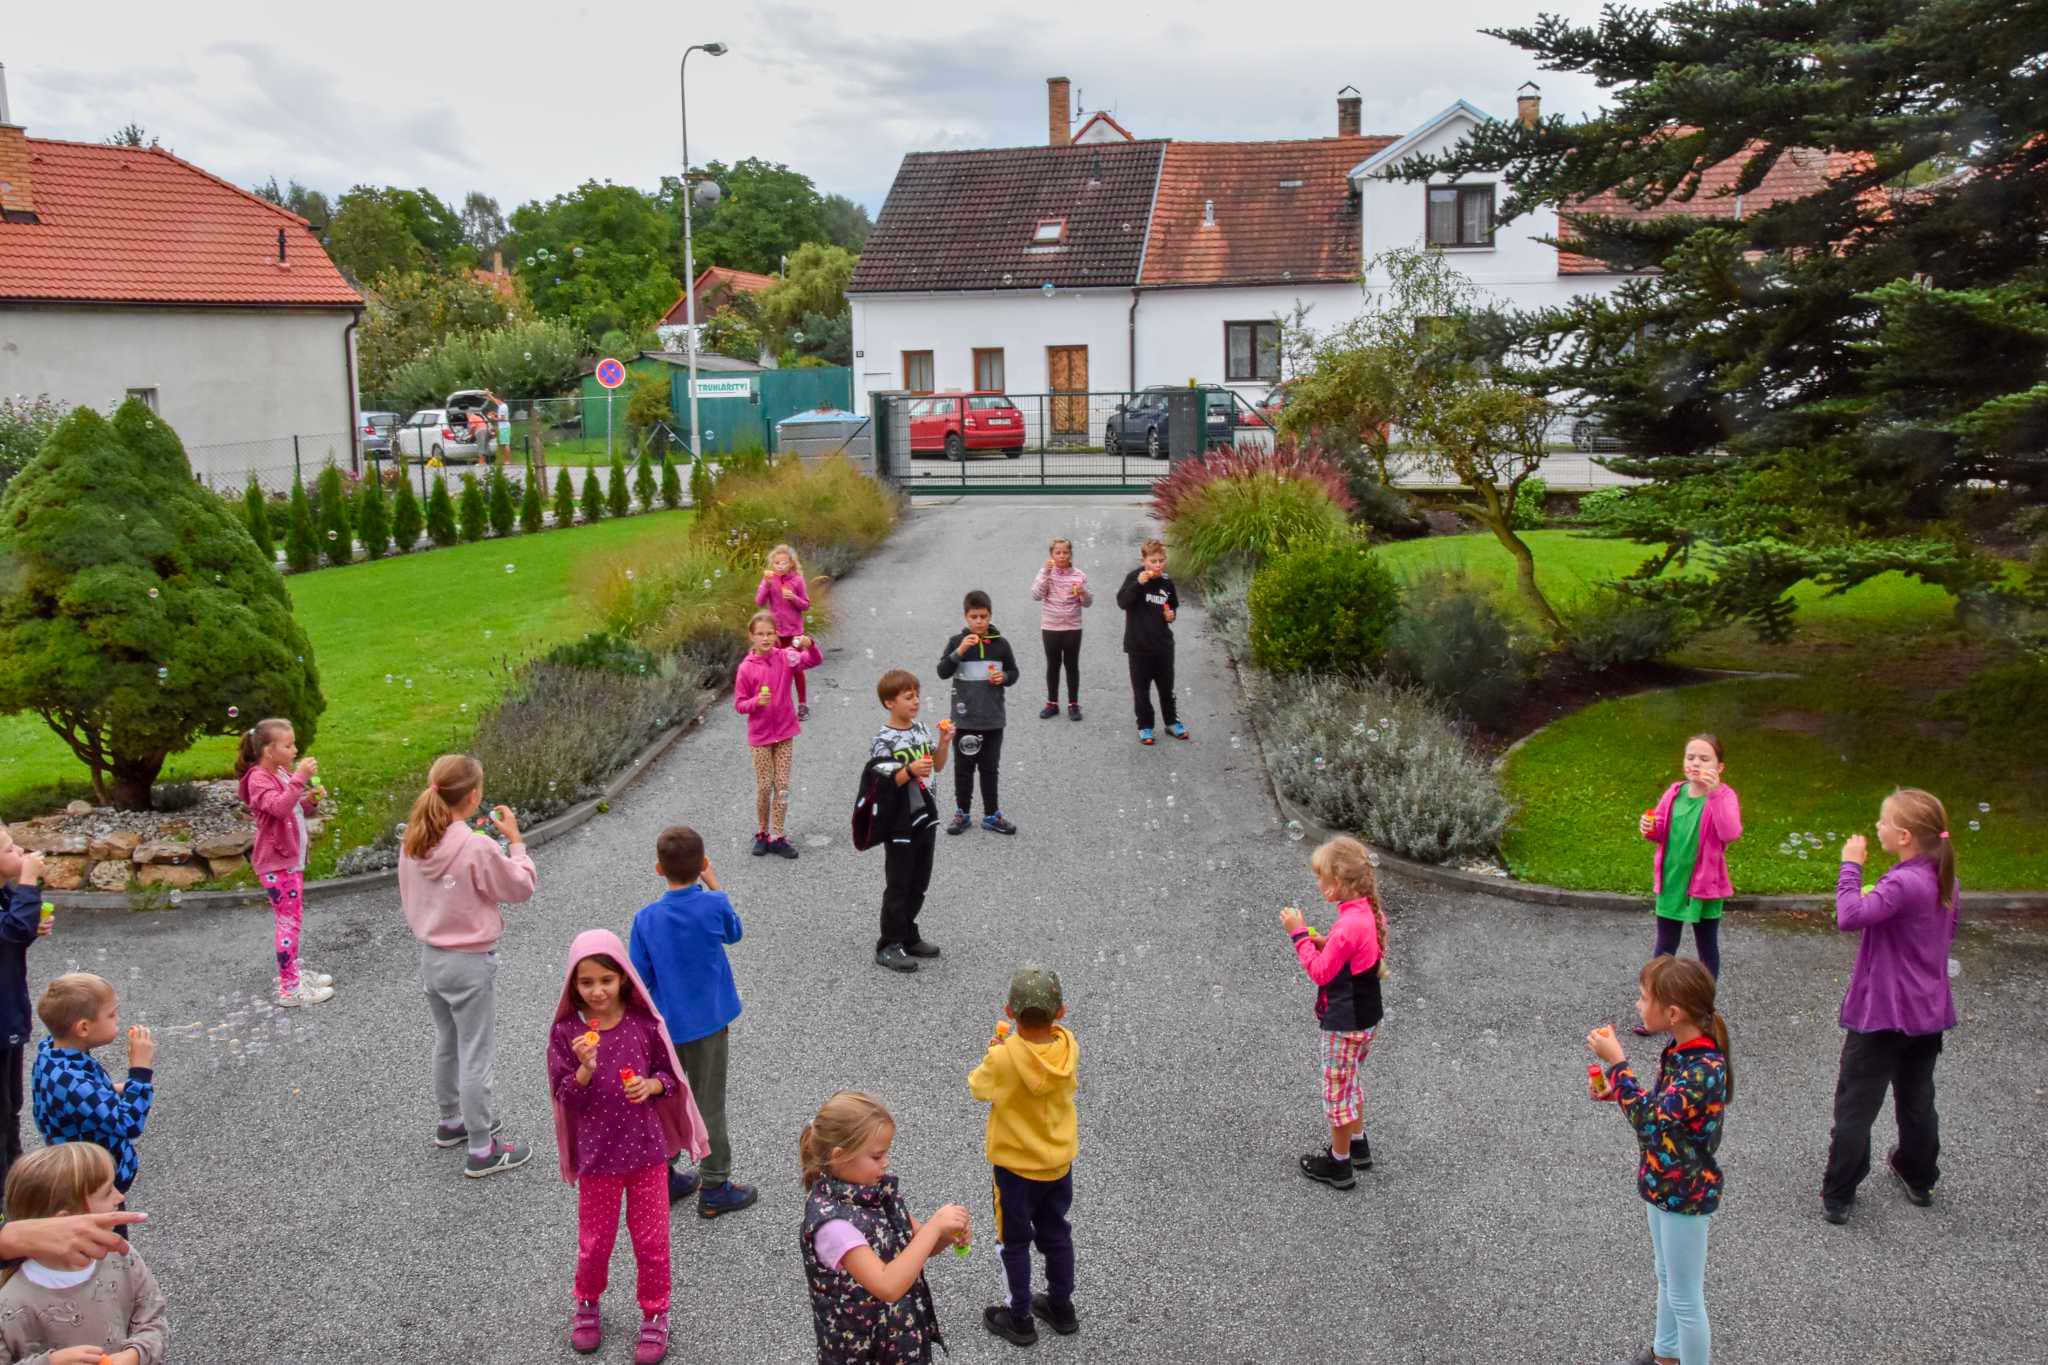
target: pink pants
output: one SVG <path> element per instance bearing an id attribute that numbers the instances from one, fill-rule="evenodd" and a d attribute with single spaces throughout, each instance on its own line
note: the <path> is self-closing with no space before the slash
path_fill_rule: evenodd
<path id="1" fill-rule="evenodd" d="M 274 872 L 262 874 L 261 881 L 274 912 L 275 950 L 281 988 L 286 992 L 294 991 L 300 984 L 298 962 L 302 924 L 302 895 L 305 875 L 301 872 Z"/>
<path id="2" fill-rule="evenodd" d="M 661 1313 L 669 1310 L 671 1289 L 670 1236 L 667 1166 L 658 1164 L 621 1175 L 579 1175 L 578 1259 L 573 1287 L 577 1300 L 597 1302 L 607 1287 L 609 1265 L 617 1233 L 620 1196 L 625 1195 L 626 1221 L 637 1264 L 637 1298 L 643 1313 Z"/>

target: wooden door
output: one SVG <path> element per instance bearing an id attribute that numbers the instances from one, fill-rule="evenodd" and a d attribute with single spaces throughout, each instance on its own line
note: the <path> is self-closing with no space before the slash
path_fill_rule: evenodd
<path id="1" fill-rule="evenodd" d="M 1053 346 L 1047 348 L 1048 387 L 1052 394 L 1051 435 L 1055 437 L 1085 437 L 1088 432 L 1088 348 L 1084 346 Z"/>

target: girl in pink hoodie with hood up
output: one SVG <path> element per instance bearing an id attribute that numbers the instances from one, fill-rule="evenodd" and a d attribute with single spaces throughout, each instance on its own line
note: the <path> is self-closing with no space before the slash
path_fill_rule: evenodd
<path id="1" fill-rule="evenodd" d="M 670 1294 L 668 1163 L 685 1149 L 700 1159 L 710 1150 L 705 1128 L 666 1027 L 619 937 L 606 929 L 580 933 L 570 948 L 566 983 L 557 1006 L 546 1057 L 563 1179 L 579 1186 L 578 1254 L 570 1344 L 580 1353 L 596 1351 L 603 1341 L 599 1301 L 606 1287 L 622 1194 L 637 1266 L 638 1301 L 644 1315 L 634 1357 L 638 1365 L 652 1365 L 666 1355 Z"/>
<path id="2" fill-rule="evenodd" d="M 278 1004 L 290 1008 L 323 1002 L 333 996 L 332 977 L 299 966 L 303 912 L 303 887 L 308 845 L 306 817 L 317 811 L 319 799 L 316 759 L 299 757 L 292 722 L 270 717 L 243 731 L 237 753 L 239 795 L 257 820 L 250 862 L 273 908 L 275 953 L 279 980 Z"/>

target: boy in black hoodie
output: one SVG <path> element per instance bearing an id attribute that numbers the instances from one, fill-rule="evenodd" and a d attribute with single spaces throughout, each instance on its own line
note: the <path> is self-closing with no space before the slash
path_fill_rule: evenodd
<path id="1" fill-rule="evenodd" d="M 38 937 L 48 935 L 51 925 L 40 917 L 41 895 L 38 885 L 44 867 L 41 854 L 21 851 L 4 825 L 0 825 L 0 1185 L 22 1151 L 18 1119 L 23 1105 L 26 1050 L 32 1031 L 25 953 Z"/>
<path id="2" fill-rule="evenodd" d="M 1168 734 L 1185 741 L 1191 734 L 1178 718 L 1174 690 L 1175 646 L 1171 628 L 1178 609 L 1178 592 L 1166 574 L 1166 547 L 1154 538 L 1141 545 L 1141 566 L 1131 571 L 1117 592 L 1117 603 L 1125 613 L 1124 651 L 1127 655 L 1140 743 L 1154 744 L 1154 713 L 1150 693 L 1156 683 Z"/>
<path id="3" fill-rule="evenodd" d="M 1005 817 L 999 800 L 998 773 L 1006 717 L 1004 691 L 1019 682 L 1018 663 L 1008 640 L 990 624 L 991 600 L 984 591 L 971 590 L 963 598 L 965 628 L 949 639 L 936 668 L 940 679 L 953 679 L 953 721 L 957 730 L 954 746 L 960 760 L 955 769 L 956 814 L 946 828 L 949 835 L 958 835 L 970 827 L 975 772 L 979 770 L 984 809 L 983 829 L 1013 836 L 1018 828 Z"/>

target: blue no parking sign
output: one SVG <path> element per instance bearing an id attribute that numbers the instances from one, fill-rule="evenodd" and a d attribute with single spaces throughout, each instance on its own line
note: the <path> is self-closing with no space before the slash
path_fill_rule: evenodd
<path id="1" fill-rule="evenodd" d="M 622 385 L 626 376 L 625 367 L 618 359 L 606 357 L 599 362 L 595 371 L 595 378 L 600 385 L 608 390 L 615 389 Z"/>

